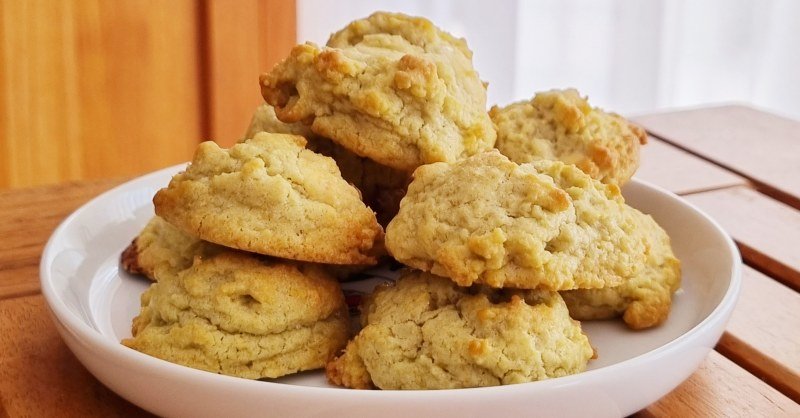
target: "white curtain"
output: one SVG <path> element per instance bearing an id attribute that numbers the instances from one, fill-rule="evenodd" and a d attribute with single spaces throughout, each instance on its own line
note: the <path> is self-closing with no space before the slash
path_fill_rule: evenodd
<path id="1" fill-rule="evenodd" d="M 388 0 L 298 0 L 298 40 L 324 43 L 329 34 L 354 19 L 366 16 L 377 10 L 397 11 L 426 17 L 454 35 L 465 37 L 475 53 L 474 62 L 483 79 L 489 82 L 489 104 L 502 104 L 530 98 L 534 92 L 552 88 L 577 87 L 595 105 L 627 114 L 651 112 L 658 109 L 730 102 L 750 103 L 800 120 L 800 0 L 659 0 L 655 1 L 619 0 L 467 0 L 392 1 Z"/>

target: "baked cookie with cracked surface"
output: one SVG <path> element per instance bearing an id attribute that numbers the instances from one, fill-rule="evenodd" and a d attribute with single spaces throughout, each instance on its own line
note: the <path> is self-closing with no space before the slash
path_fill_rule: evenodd
<path id="1" fill-rule="evenodd" d="M 206 371 L 253 379 L 278 377 L 300 371 L 321 368 L 346 344 L 349 331 L 349 320 L 342 292 L 337 281 L 319 267 L 283 261 L 267 261 L 237 252 L 224 252 L 212 257 L 197 260 L 190 268 L 177 273 L 165 273 L 141 296 L 142 310 L 133 322 L 132 337 L 121 341 L 124 345 L 158 358 Z"/>
<path id="2" fill-rule="evenodd" d="M 444 278 L 414 270 L 399 279 L 394 286 L 378 288 L 362 307 L 363 329 L 348 344 L 343 354 L 325 366 L 327 375 L 332 383 L 352 388 L 413 389 L 440 389 L 503 385 L 535 381 L 582 372 L 594 353 L 579 323 L 569 317 L 567 307 L 557 292 L 490 289 L 486 287 L 463 288 Z"/>
<path id="3" fill-rule="evenodd" d="M 123 269 L 132 274 L 143 275 L 153 281 L 157 281 L 159 276 L 165 274 L 162 270 L 166 269 L 168 273 L 174 274 L 191 267 L 198 257 L 202 258 L 210 257 L 222 252 L 229 252 L 238 251 L 201 240 L 186 233 L 170 224 L 156 215 L 151 220 L 121 255 L 121 262 Z M 341 281 L 345 281 L 370 267 L 362 265 L 334 265 L 313 263 Z"/>
<path id="4" fill-rule="evenodd" d="M 574 89 L 538 92 L 532 100 L 514 103 L 504 107 L 494 106 L 489 113 L 497 131 L 496 148 L 513 161 L 520 164 L 542 159 L 557 160 L 576 165 L 594 178 L 606 183 L 622 185 L 630 179 L 638 167 L 640 145 L 646 143 L 646 131 L 618 115 L 594 108 Z"/>
<path id="5" fill-rule="evenodd" d="M 314 136 L 309 127 L 301 122 L 293 123 L 285 123 L 280 121 L 275 114 L 273 106 L 265 103 L 257 107 L 252 117 L 244 137 L 242 141 L 253 138 L 256 134 L 261 132 L 289 134 L 302 136 L 307 139 Z"/>
<path id="6" fill-rule="evenodd" d="M 284 123 L 278 119 L 272 106 L 265 103 L 256 108 L 244 138 L 240 142 L 251 139 L 257 134 L 262 132 L 298 135 L 303 137 L 307 140 L 306 148 L 312 151 L 334 159 L 343 178 L 350 183 L 359 188 L 363 174 L 362 158 L 337 145 L 328 139 L 320 137 L 312 132 L 309 127 L 301 122 L 291 123 Z"/>
<path id="7" fill-rule="evenodd" d="M 376 216 L 380 224 L 384 226 L 396 215 L 399 208 L 399 204 L 405 193 L 412 174 L 403 171 L 394 169 L 353 153 L 332 141 L 318 136 L 312 136 L 309 140 L 308 148 L 315 152 L 325 155 L 334 159 L 342 172 L 342 177 L 360 190 L 363 201 L 376 212 Z"/>
<path id="8" fill-rule="evenodd" d="M 274 106 L 277 117 L 287 123 L 310 121 L 313 132 L 336 142 L 354 153 L 395 169 L 409 172 L 423 164 L 440 161 L 453 161 L 492 148 L 496 135 L 486 110 L 486 89 L 472 65 L 472 55 L 465 42 L 442 31 L 426 19 L 391 13 L 376 13 L 367 18 L 353 22 L 341 31 L 331 36 L 328 47 L 319 47 L 310 43 L 295 46 L 287 58 L 261 77 L 262 95 L 268 103 Z"/>
<path id="9" fill-rule="evenodd" d="M 647 256 L 646 264 L 640 273 L 626 280 L 622 285 L 600 289 L 584 289 L 565 291 L 561 293 L 570 311 L 571 316 L 578 320 L 590 320 L 605 319 L 622 316 L 624 322 L 632 329 L 643 329 L 660 325 L 669 317 L 672 301 L 672 295 L 680 288 L 681 276 L 680 261 L 675 257 L 670 244 L 670 238 L 649 215 L 639 214 L 641 229 L 650 236 L 646 250 Z"/>
<path id="10" fill-rule="evenodd" d="M 154 216 L 121 255 L 121 264 L 124 270 L 133 274 L 141 274 L 154 281 L 156 280 L 156 270 L 165 269 L 175 273 L 191 266 L 196 256 L 205 256 L 214 254 L 223 250 L 221 246 L 203 241 L 173 226 L 158 216 Z"/>
<path id="11" fill-rule="evenodd" d="M 377 36 L 381 39 L 385 39 L 387 35 L 400 38 L 408 44 L 422 48 L 428 51 L 435 51 L 441 49 L 454 49 L 462 55 L 470 59 L 473 53 L 469 48 L 465 39 L 455 37 L 439 28 L 427 19 L 403 14 L 382 11 L 374 13 L 368 17 L 350 22 L 346 27 L 330 36 L 326 45 L 335 48 L 345 48 L 359 45 L 367 38 Z"/>
<path id="12" fill-rule="evenodd" d="M 423 166 L 417 169 L 397 215 L 387 227 L 386 245 L 391 255 L 404 264 L 450 278 L 463 287 L 480 282 L 495 287 L 559 290 L 615 286 L 638 273 L 645 261 L 646 236 L 639 231 L 634 209 L 626 205 L 618 187 L 594 180 L 574 166 L 546 160 L 518 165 L 494 150 L 452 164 L 438 163 Z"/>
<path id="13" fill-rule="evenodd" d="M 410 173 L 394 169 L 371 160 L 357 155 L 328 139 L 318 136 L 302 123 L 287 124 L 278 120 L 273 108 L 268 104 L 262 104 L 256 111 L 248 128 L 245 139 L 252 138 L 258 132 L 289 133 L 303 136 L 308 141 L 307 148 L 312 151 L 333 158 L 339 168 L 344 179 L 355 186 L 361 192 L 363 201 L 375 211 L 379 223 L 384 226 L 395 216 L 399 208 L 399 203 L 404 195 L 410 179 Z"/>
<path id="14" fill-rule="evenodd" d="M 188 233 L 210 242 L 242 250 L 289 259 L 332 264 L 374 264 L 381 245 L 383 232 L 372 211 L 362 202 L 358 191 L 344 180 L 333 160 L 305 149 L 306 141 L 300 136 L 260 133 L 253 138 L 225 150 L 210 142 L 201 143 L 192 162 L 186 170 L 174 176 L 168 187 L 161 189 L 154 198 L 156 214 Z"/>

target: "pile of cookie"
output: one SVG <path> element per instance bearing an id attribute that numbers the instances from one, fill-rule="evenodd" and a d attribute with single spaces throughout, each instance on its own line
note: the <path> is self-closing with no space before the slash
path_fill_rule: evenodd
<path id="1" fill-rule="evenodd" d="M 673 294 L 680 285 L 680 264 L 672 252 L 668 235 L 652 218 L 625 204 L 619 188 L 635 173 L 646 134 L 621 117 L 590 106 L 574 89 L 537 93 L 532 100 L 486 110 L 486 85 L 477 75 L 466 42 L 440 30 L 426 19 L 391 13 L 376 13 L 333 34 L 325 47 L 304 43 L 259 80 L 265 103 L 257 109 L 244 139 L 227 150 L 211 142 L 201 143 L 191 163 L 154 197 L 156 215 L 121 255 L 123 268 L 155 281 L 143 295 L 141 313 L 133 320 L 133 337 L 122 341 L 126 346 L 172 362 L 217 373 L 248 378 L 272 378 L 323 367 L 330 383 L 352 388 L 433 389 L 500 385 L 534 381 L 582 372 L 596 354 L 578 321 L 621 317 L 631 329 L 653 328 L 667 319 Z M 351 330 L 341 284 L 367 267 L 400 262 L 407 267 L 396 282 L 380 286 L 360 303 L 360 329 Z"/>

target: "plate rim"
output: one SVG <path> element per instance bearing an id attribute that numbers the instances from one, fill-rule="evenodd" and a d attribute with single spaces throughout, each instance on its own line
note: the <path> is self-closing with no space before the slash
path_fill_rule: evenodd
<path id="1" fill-rule="evenodd" d="M 679 200 L 713 227 L 723 240 L 734 261 L 728 286 L 721 300 L 707 316 L 694 326 L 674 339 L 649 351 L 613 364 L 568 376 L 518 384 L 470 388 L 431 390 L 349 390 L 345 388 L 307 386 L 276 382 L 247 379 L 208 372 L 173 363 L 153 357 L 110 341 L 97 330 L 93 329 L 67 307 L 56 294 L 51 285 L 52 279 L 49 267 L 54 259 L 52 255 L 57 241 L 80 215 L 100 201 L 142 182 L 171 173 L 176 173 L 187 164 L 183 163 L 164 168 L 133 178 L 98 195 L 82 205 L 61 221 L 48 238 L 39 263 L 41 291 L 54 320 L 58 321 L 66 331 L 74 334 L 81 341 L 118 360 L 144 367 L 155 373 L 168 373 L 183 378 L 209 380 L 215 384 L 228 384 L 243 387 L 286 392 L 300 391 L 315 395 L 334 393 L 338 396 L 400 399 L 399 397 L 444 396 L 468 396 L 472 394 L 502 390 L 506 392 L 535 390 L 544 390 L 578 384 L 580 380 L 595 380 L 620 369 L 634 367 L 655 360 L 688 342 L 703 337 L 702 331 L 721 321 L 726 321 L 737 302 L 741 286 L 742 261 L 738 248 L 728 233 L 712 218 L 690 202 L 661 187 L 635 177 L 629 182 L 643 186 L 668 197 Z"/>

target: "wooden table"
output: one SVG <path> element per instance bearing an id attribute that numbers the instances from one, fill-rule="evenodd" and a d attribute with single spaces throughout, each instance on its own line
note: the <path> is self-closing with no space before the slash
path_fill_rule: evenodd
<path id="1" fill-rule="evenodd" d="M 634 119 L 650 131 L 650 143 L 643 149 L 642 167 L 636 176 L 674 191 L 716 218 L 738 242 L 745 264 L 741 298 L 723 338 L 698 371 L 671 393 L 638 414 L 642 416 L 800 416 L 800 252 L 800 123 L 742 106 L 724 106 L 642 116 Z M 42 249 L 51 232 L 65 216 L 92 197 L 122 182 L 122 179 L 0 192 L 0 235 L 3 243 L 0 247 L 0 416 L 142 416 L 148 414 L 110 392 L 81 366 L 56 333 L 39 290 L 38 263 Z"/>

